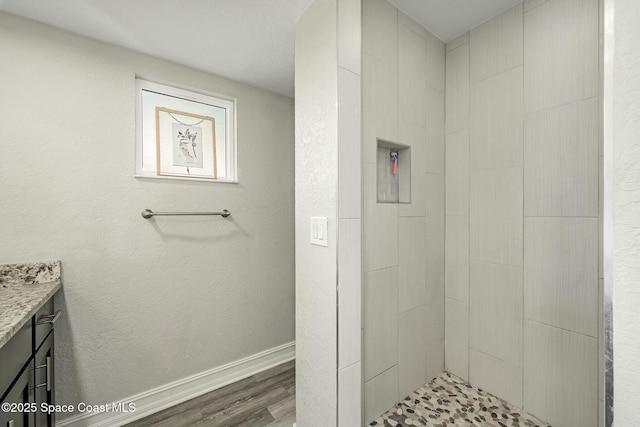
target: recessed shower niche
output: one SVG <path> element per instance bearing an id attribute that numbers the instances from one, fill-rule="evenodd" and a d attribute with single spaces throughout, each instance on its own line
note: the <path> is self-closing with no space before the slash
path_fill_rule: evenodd
<path id="1" fill-rule="evenodd" d="M 411 203 L 411 147 L 393 142 L 377 139 L 377 203 Z"/>

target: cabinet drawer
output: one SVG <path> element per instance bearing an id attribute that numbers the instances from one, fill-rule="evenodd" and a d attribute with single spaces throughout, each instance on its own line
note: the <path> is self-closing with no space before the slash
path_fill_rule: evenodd
<path id="1" fill-rule="evenodd" d="M 32 358 L 32 322 L 31 319 L 0 349 L 0 385 L 0 398 L 4 398 L 10 385 L 23 368 Z"/>
<path id="2" fill-rule="evenodd" d="M 46 338 L 49 333 L 53 328 L 53 323 L 49 322 L 55 315 L 53 303 L 53 298 L 50 298 L 45 304 L 35 315 L 35 351 L 42 345 L 42 343 Z"/>

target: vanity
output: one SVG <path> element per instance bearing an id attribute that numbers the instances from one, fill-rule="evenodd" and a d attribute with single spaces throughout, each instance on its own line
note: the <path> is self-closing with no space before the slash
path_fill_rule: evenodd
<path id="1" fill-rule="evenodd" d="M 0 427 L 47 426 L 55 426 L 54 413 L 45 409 L 54 404 L 55 389 L 54 338 L 54 326 L 62 312 L 54 312 L 53 301 L 55 293 L 61 288 L 60 271 L 60 261 L 0 265 Z"/>

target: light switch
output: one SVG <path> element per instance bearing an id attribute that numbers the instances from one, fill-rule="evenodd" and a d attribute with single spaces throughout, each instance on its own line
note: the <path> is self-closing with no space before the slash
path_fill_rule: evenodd
<path id="1" fill-rule="evenodd" d="M 328 221 L 327 217 L 310 217 L 310 243 L 314 245 L 322 246 L 327 247 L 328 245 L 327 239 L 328 231 Z"/>

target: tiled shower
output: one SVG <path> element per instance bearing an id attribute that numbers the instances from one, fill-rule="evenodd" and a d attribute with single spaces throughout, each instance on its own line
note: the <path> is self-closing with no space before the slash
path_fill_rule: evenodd
<path id="1" fill-rule="evenodd" d="M 557 426 L 599 426 L 603 417 L 601 210 L 602 149 L 601 102 L 601 3 L 597 0 L 527 0 L 445 45 L 386 0 L 362 1 L 363 340 L 364 422 L 368 423 L 444 370 Z M 398 183 L 401 198 L 380 200 L 389 181 Z M 410 157 L 399 155 L 395 164 L 392 155 L 396 147 L 410 147 Z"/>

